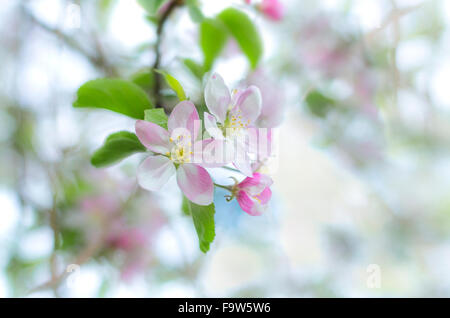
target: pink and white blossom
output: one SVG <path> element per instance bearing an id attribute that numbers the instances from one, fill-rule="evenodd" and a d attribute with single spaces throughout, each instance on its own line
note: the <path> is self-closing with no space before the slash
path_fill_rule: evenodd
<path id="1" fill-rule="evenodd" d="M 173 110 L 168 120 L 168 130 L 167 130 L 156 124 L 142 120 L 138 120 L 135 127 L 137 135 L 142 144 L 154 153 L 144 160 L 138 169 L 138 182 L 144 188 L 150 191 L 156 191 L 161 189 L 164 184 L 166 184 L 170 177 L 176 174 L 178 185 L 186 197 L 191 201 L 199 205 L 208 205 L 212 203 L 214 188 L 212 179 L 206 169 L 199 165 L 191 162 L 194 156 L 193 150 L 197 148 L 195 144 L 199 131 L 199 118 L 198 113 L 193 103 L 188 101 L 181 101 Z"/>
<path id="2" fill-rule="evenodd" d="M 236 198 L 240 206 L 244 211 L 250 215 L 255 216 L 261 215 L 266 209 L 272 194 L 270 187 L 273 182 L 271 178 L 267 175 L 256 172 L 250 177 L 245 178 L 244 180 L 236 185 L 233 190 L 236 194 Z"/>
<path id="3" fill-rule="evenodd" d="M 248 176 L 252 175 L 250 160 L 248 157 L 248 129 L 252 127 L 260 114 L 262 101 L 259 88 L 253 85 L 243 90 L 235 90 L 231 93 L 220 74 L 214 73 L 208 81 L 205 88 L 205 101 L 210 113 L 205 113 L 204 120 L 205 127 L 209 134 L 215 139 L 224 141 L 226 152 L 231 156 L 233 164 L 244 174 Z"/>

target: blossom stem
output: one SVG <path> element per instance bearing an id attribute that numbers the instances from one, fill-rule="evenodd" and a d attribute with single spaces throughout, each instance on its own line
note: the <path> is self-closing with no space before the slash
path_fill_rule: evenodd
<path id="1" fill-rule="evenodd" d="M 219 184 L 214 183 L 215 186 L 220 188 L 225 189 L 231 192 L 232 192 L 232 190 L 230 186 L 219 185 Z"/>
<path id="2" fill-rule="evenodd" d="M 223 166 L 222 168 L 228 170 L 239 173 L 242 173 L 238 170 L 227 166 Z"/>

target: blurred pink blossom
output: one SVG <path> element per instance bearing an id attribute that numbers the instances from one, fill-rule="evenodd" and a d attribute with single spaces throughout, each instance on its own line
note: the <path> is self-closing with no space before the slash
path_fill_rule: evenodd
<path id="1" fill-rule="evenodd" d="M 263 0 L 259 7 L 260 11 L 264 13 L 268 18 L 273 20 L 275 21 L 279 21 L 283 18 L 284 14 L 284 8 L 282 4 L 279 0 Z"/>
<path id="2" fill-rule="evenodd" d="M 281 20 L 284 16 L 284 7 L 282 3 L 278 0 L 262 0 L 261 3 L 256 5 L 255 7 L 260 11 L 267 17 L 272 20 L 277 21 Z M 250 5 L 252 1 L 250 0 L 244 0 L 245 2 L 246 3 Z"/>
<path id="3" fill-rule="evenodd" d="M 247 84 L 254 85 L 260 88 L 262 100 L 261 112 L 255 123 L 257 127 L 271 128 L 279 126 L 283 120 L 286 106 L 284 92 L 282 88 L 270 77 L 267 74 L 263 69 L 258 69 L 250 74 L 247 80 Z"/>
<path id="4" fill-rule="evenodd" d="M 107 240 L 109 245 L 113 246 L 113 247 L 125 250 L 131 250 L 135 248 L 143 246 L 147 243 L 148 237 L 143 229 L 136 227 L 127 227 L 126 225 L 122 224 L 119 229 L 117 229 L 111 233 Z"/>
<path id="5" fill-rule="evenodd" d="M 108 194 L 102 194 L 102 195 L 87 197 L 81 201 L 81 210 L 86 213 L 94 215 L 110 216 L 117 213 L 120 208 L 120 201 L 116 196 Z"/>
<path id="6" fill-rule="evenodd" d="M 110 191 L 124 184 L 129 188 L 127 183 L 108 174 L 95 175 L 99 186 L 96 191 L 103 191 L 98 194 L 90 195 L 80 200 L 79 205 L 80 212 L 71 224 L 80 228 L 84 232 L 85 242 L 98 241 L 103 242 L 97 255 L 109 255 L 118 253 L 124 257 L 113 258 L 118 262 L 121 279 L 128 281 L 151 266 L 154 258 L 153 253 L 153 245 L 161 229 L 167 221 L 159 207 L 152 197 L 147 192 L 145 197 L 137 197 L 133 200 L 140 203 L 135 205 L 126 204 L 116 191 Z M 129 191 L 128 196 L 133 193 Z"/>

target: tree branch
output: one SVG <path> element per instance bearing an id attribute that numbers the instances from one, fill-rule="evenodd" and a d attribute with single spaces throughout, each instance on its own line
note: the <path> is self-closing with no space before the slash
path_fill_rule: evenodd
<path id="1" fill-rule="evenodd" d="M 38 19 L 27 9 L 23 7 L 22 11 L 26 18 L 34 24 L 45 31 L 54 35 L 63 41 L 66 45 L 86 58 L 95 66 L 105 72 L 109 76 L 113 76 L 117 75 L 117 71 L 113 66 L 108 63 L 99 46 L 98 41 L 96 41 L 95 46 L 97 54 L 93 55 L 83 48 L 78 42 L 73 40 L 70 36 L 58 29 L 50 26 Z"/>
<path id="2" fill-rule="evenodd" d="M 168 7 L 161 17 L 158 23 L 156 32 L 157 38 L 155 46 L 155 59 L 152 70 L 159 69 L 160 65 L 161 55 L 161 49 L 162 35 L 165 23 L 170 15 L 177 6 L 182 5 L 183 0 L 175 0 L 170 3 Z M 161 87 L 161 74 L 154 72 L 155 77 L 155 81 L 153 89 L 153 93 L 155 98 L 155 107 L 159 107 L 162 108 L 162 98 L 160 93 Z"/>

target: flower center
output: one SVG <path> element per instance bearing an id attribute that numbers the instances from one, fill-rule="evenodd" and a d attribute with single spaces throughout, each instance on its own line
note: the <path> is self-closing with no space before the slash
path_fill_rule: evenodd
<path id="1" fill-rule="evenodd" d="M 232 138 L 241 136 L 244 134 L 250 123 L 250 120 L 245 121 L 242 117 L 241 112 L 241 110 L 236 111 L 238 112 L 232 114 L 228 113 L 227 118 L 222 128 L 224 135 L 226 135 Z"/>
<path id="2" fill-rule="evenodd" d="M 260 204 L 261 204 L 262 200 L 256 195 L 252 196 L 252 198 Z"/>
<path id="3" fill-rule="evenodd" d="M 191 156 L 193 153 L 191 150 L 192 143 L 187 139 L 182 136 L 178 136 L 175 140 L 171 138 L 170 137 L 170 141 L 173 145 L 170 152 L 166 153 L 166 154 L 170 159 L 172 161 L 175 163 L 179 164 L 188 163 L 191 161 Z"/>

